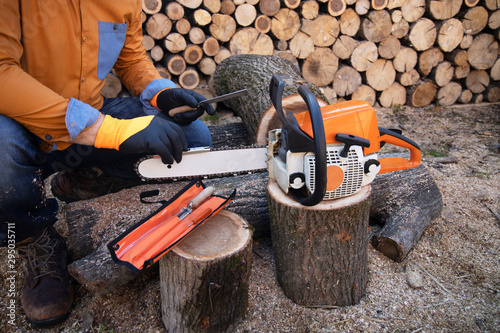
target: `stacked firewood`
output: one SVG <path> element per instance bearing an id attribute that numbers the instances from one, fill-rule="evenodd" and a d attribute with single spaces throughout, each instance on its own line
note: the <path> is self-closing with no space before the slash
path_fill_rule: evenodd
<path id="1" fill-rule="evenodd" d="M 499 56 L 500 0 L 403 0 L 179 0 L 175 1 L 143 0 L 144 44 L 151 58 L 164 77 L 170 78 L 184 88 L 193 89 L 210 78 L 218 64 L 231 55 L 244 54 L 276 55 L 290 60 L 299 66 L 303 78 L 321 88 L 331 102 L 344 99 L 358 99 L 386 107 L 401 105 L 424 106 L 434 103 L 441 104 L 495 102 L 500 101 L 500 65 Z"/>

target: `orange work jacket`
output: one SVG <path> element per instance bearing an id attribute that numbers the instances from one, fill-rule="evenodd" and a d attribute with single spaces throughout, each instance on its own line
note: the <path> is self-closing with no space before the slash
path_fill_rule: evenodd
<path id="1" fill-rule="evenodd" d="M 50 148 L 56 143 L 59 149 L 66 148 L 75 136 L 96 122 L 103 103 L 101 92 L 105 78 L 112 68 L 130 92 L 139 95 L 145 104 L 161 89 L 175 86 L 172 81 L 163 79 L 146 55 L 142 42 L 141 0 L 0 0 L 0 113 L 17 121 L 46 142 Z"/>

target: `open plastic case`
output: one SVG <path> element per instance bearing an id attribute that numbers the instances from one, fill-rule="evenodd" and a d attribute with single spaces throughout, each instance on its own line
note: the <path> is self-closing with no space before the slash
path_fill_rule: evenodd
<path id="1" fill-rule="evenodd" d="M 133 226 L 107 245 L 113 259 L 117 263 L 125 266 L 138 273 L 145 270 L 156 262 L 165 254 L 192 232 L 222 209 L 235 197 L 236 189 L 228 198 L 211 194 L 191 211 L 186 214 L 186 208 L 193 199 L 197 198 L 206 187 L 200 180 L 196 179 L 191 182 L 167 202 L 162 202 L 162 206 L 156 211 Z M 141 201 L 149 194 L 142 193 Z"/>

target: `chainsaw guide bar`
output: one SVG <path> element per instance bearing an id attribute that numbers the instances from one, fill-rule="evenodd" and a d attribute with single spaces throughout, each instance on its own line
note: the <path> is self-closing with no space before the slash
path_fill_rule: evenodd
<path id="1" fill-rule="evenodd" d="M 267 146 L 252 145 L 253 146 L 247 146 L 213 148 L 207 147 L 191 148 L 184 152 L 181 163 L 168 164 L 164 164 L 158 155 L 153 155 L 147 156 L 141 159 L 136 163 L 135 168 L 138 175 L 145 181 L 163 181 L 167 180 L 176 181 L 188 179 L 199 178 L 206 179 L 240 175 L 268 171 L 267 156 Z"/>

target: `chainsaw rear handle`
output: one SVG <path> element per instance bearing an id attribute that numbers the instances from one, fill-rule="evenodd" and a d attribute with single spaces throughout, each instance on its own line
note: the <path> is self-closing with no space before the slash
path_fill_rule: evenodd
<path id="1" fill-rule="evenodd" d="M 301 130 L 294 116 L 291 113 L 289 118 L 285 115 L 282 106 L 282 97 L 285 84 L 278 75 L 273 75 L 270 86 L 270 96 L 277 113 L 283 125 L 282 134 L 282 139 L 287 141 L 286 148 L 292 152 L 314 152 L 315 156 L 315 185 L 313 193 L 306 197 L 301 190 L 290 188 L 290 190 L 298 202 L 306 206 L 313 206 L 321 202 L 324 198 L 327 186 L 326 139 L 321 111 L 315 96 L 303 84 L 298 88 L 298 92 L 305 102 L 309 111 L 313 130 L 313 135 L 314 139 Z"/>
<path id="2" fill-rule="evenodd" d="M 384 173 L 401 170 L 417 167 L 421 161 L 421 152 L 419 146 L 415 142 L 404 136 L 394 131 L 387 129 L 379 127 L 380 135 L 380 141 L 391 144 L 401 147 L 406 148 L 410 150 L 410 159 L 395 157 L 397 158 L 383 158 L 379 160 L 381 167 L 379 173 Z"/>

